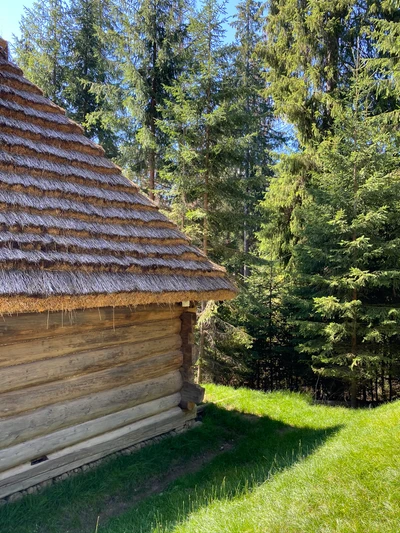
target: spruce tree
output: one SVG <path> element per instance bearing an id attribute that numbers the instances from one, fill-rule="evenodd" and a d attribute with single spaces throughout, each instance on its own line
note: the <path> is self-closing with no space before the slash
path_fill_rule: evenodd
<path id="1" fill-rule="evenodd" d="M 113 128 L 105 118 L 111 113 L 116 114 L 116 108 L 110 105 L 110 100 L 105 97 L 106 92 L 105 88 L 115 84 L 114 71 L 111 67 L 109 48 L 103 34 L 107 32 L 109 21 L 109 3 L 96 0 L 48 0 L 35 3 L 32 9 L 25 9 L 25 14 L 20 21 L 21 37 L 15 42 L 16 58 L 28 77 L 44 90 L 45 95 L 66 109 L 68 115 L 83 125 L 88 136 L 103 145 L 109 158 L 117 155 L 116 137 Z"/>
<path id="2" fill-rule="evenodd" d="M 325 375 L 337 376 L 351 383 L 352 404 L 355 405 L 359 383 L 379 372 L 381 363 L 390 363 L 392 350 L 398 342 L 400 333 L 400 300 L 396 293 L 400 277 L 400 263 L 397 248 L 400 229 L 400 185 L 398 149 L 390 135 L 369 126 L 365 118 L 350 114 L 343 118 L 335 133 L 321 144 L 317 153 L 318 168 L 312 179 L 308 197 L 299 210 L 300 227 L 298 233 L 299 240 L 294 249 L 292 268 L 298 283 L 299 308 L 302 313 L 299 325 L 305 340 L 300 346 L 301 350 L 312 355 L 314 368 Z M 398 349 L 392 355 L 398 360 Z"/>
<path id="3" fill-rule="evenodd" d="M 244 0 L 236 6 L 236 12 L 232 25 L 235 29 L 235 41 L 233 47 L 232 72 L 232 80 L 235 85 L 235 96 L 236 104 L 232 111 L 235 115 L 236 131 L 237 138 L 242 142 L 236 146 L 240 153 L 240 162 L 236 171 L 242 180 L 238 184 L 242 191 L 242 233 L 239 238 L 243 240 L 243 249 L 238 243 L 237 247 L 243 250 L 243 256 L 237 255 L 235 259 L 242 262 L 241 271 L 245 278 L 250 274 L 249 265 L 252 261 L 250 252 L 255 250 L 255 232 L 259 229 L 260 221 L 260 214 L 256 207 L 265 192 L 271 175 L 272 151 L 282 139 L 275 129 L 275 121 L 271 99 L 264 97 L 263 93 L 265 84 L 264 80 L 265 72 L 260 56 L 255 52 L 264 40 L 263 32 L 264 16 L 264 4 L 256 0 Z M 238 209 L 237 218 L 241 217 Z"/>
<path id="4" fill-rule="evenodd" d="M 171 97 L 166 88 L 174 82 L 182 68 L 181 59 L 186 33 L 186 22 L 188 3 L 181 0 L 114 0 L 114 13 L 115 25 L 113 35 L 116 57 L 120 65 L 121 73 L 121 86 L 123 90 L 125 111 L 127 116 L 125 138 L 122 149 L 121 164 L 138 178 L 142 178 L 141 184 L 153 200 L 160 185 L 159 173 L 163 163 L 166 138 L 158 123 L 161 117 L 161 109 L 165 101 Z"/>
<path id="5" fill-rule="evenodd" d="M 199 9 L 191 19 L 188 29 L 191 41 L 187 51 L 187 67 L 170 89 L 173 98 L 166 102 L 160 126 L 170 140 L 167 155 L 169 163 L 162 173 L 172 185 L 172 214 L 185 230 L 190 233 L 196 243 L 207 254 L 220 261 L 228 252 L 233 241 L 236 246 L 237 228 L 242 226 L 236 215 L 242 212 L 243 199 L 239 185 L 241 178 L 237 171 L 240 164 L 240 134 L 235 119 L 235 109 L 237 94 L 230 67 L 231 50 L 224 42 L 224 4 L 213 0 L 204 0 Z M 211 327 L 209 322 L 200 319 L 198 380 L 202 381 L 202 364 L 206 350 L 206 326 Z"/>
<path id="6" fill-rule="evenodd" d="M 293 323 L 303 340 L 298 343 L 302 353 L 310 357 L 315 370 L 326 376 L 335 376 L 350 383 L 352 402 L 356 401 L 359 385 L 386 372 L 386 378 L 399 357 L 396 347 L 399 331 L 396 290 L 398 259 L 395 249 L 398 213 L 398 157 L 398 88 L 395 69 L 398 59 L 395 43 L 382 28 L 391 28 L 399 13 L 388 7 L 390 3 L 356 2 L 333 3 L 328 5 L 309 2 L 296 12 L 293 3 L 274 2 L 268 27 L 273 29 L 265 57 L 270 66 L 269 89 L 283 118 L 292 122 L 298 141 L 297 152 L 283 156 L 277 168 L 278 178 L 273 182 L 264 202 L 266 221 L 261 235 L 264 252 L 280 257 L 292 288 Z M 347 8 L 347 16 L 337 18 L 331 30 L 340 37 L 333 83 L 328 83 L 329 68 L 323 68 L 325 39 L 331 26 L 322 24 L 324 9 L 329 17 L 335 15 L 335 6 Z M 291 51 L 283 57 L 283 42 L 291 43 Z"/>
<path id="7" fill-rule="evenodd" d="M 240 193 L 235 188 L 235 177 L 232 173 L 239 161 L 234 119 L 235 91 L 230 77 L 228 47 L 223 43 L 224 33 L 224 6 L 212 0 L 205 0 L 201 8 L 190 21 L 189 32 L 191 39 L 188 57 L 188 66 L 174 84 L 170 88 L 173 98 L 166 102 L 160 127 L 170 140 L 167 156 L 169 164 L 162 174 L 173 184 L 173 210 L 180 211 L 177 220 L 192 236 L 205 253 L 215 253 L 221 242 L 221 237 L 225 237 L 232 227 L 233 218 L 231 213 L 232 203 Z"/>
<path id="8" fill-rule="evenodd" d="M 369 55 L 373 50 L 372 42 L 363 30 L 375 12 L 374 1 L 366 0 L 331 0 L 325 3 L 318 0 L 268 0 L 267 4 L 268 14 L 266 28 L 266 42 L 260 51 L 267 67 L 267 93 L 273 98 L 278 115 L 294 126 L 299 142 L 303 145 L 319 140 L 332 128 L 337 99 L 347 91 L 352 75 L 354 64 L 353 52 L 358 43 Z"/>
<path id="9" fill-rule="evenodd" d="M 21 18 L 20 25 L 21 37 L 14 41 L 16 59 L 28 78 L 38 85 L 51 100 L 62 106 L 66 107 L 66 101 L 64 93 L 66 86 L 66 77 L 68 69 L 68 62 L 69 54 L 66 44 L 71 28 L 66 24 L 68 20 L 68 6 L 64 0 L 44 0 L 35 2 L 31 8 L 24 8 L 24 13 Z"/>
<path id="10" fill-rule="evenodd" d="M 105 149 L 107 157 L 115 157 L 118 153 L 116 133 L 112 129 L 107 120 L 108 113 L 115 112 L 106 96 L 104 88 L 115 83 L 114 74 L 111 61 L 111 50 L 107 42 L 109 32 L 110 2 L 94 0 L 71 0 L 69 12 L 69 26 L 72 30 L 67 39 L 69 52 L 68 71 L 66 77 L 67 84 L 64 91 L 64 95 L 68 103 L 69 116 L 84 126 L 86 135 L 101 144 Z"/>

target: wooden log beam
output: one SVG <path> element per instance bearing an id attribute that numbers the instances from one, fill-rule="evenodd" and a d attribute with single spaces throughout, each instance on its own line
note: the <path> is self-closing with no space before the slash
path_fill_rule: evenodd
<path id="1" fill-rule="evenodd" d="M 96 372 L 101 370 L 147 357 L 163 354 L 179 350 L 181 346 L 181 338 L 177 333 L 166 337 L 153 339 L 136 343 L 128 343 L 104 348 L 81 352 L 59 357 L 6 367 L 1 370 L 0 393 L 21 389 L 40 384 L 68 378 L 73 376 Z"/>
<path id="2" fill-rule="evenodd" d="M 196 357 L 194 347 L 194 328 L 196 320 L 196 315 L 192 312 L 184 312 L 181 316 L 182 328 L 181 326 L 182 349 L 183 356 L 182 373 L 184 381 L 193 382 L 193 367 Z"/>
<path id="3" fill-rule="evenodd" d="M 86 331 L 101 329 L 117 328 L 138 323 L 179 318 L 183 308 L 177 305 L 147 305 L 134 308 L 124 307 L 78 310 L 67 312 L 33 313 L 0 317 L 0 344 L 10 344 L 21 341 L 69 334 L 77 330 Z"/>
<path id="4" fill-rule="evenodd" d="M 182 354 L 180 350 L 162 355 L 147 358 L 110 368 L 90 374 L 35 386 L 22 390 L 7 392 L 0 395 L 0 417 L 12 416 L 58 402 L 70 400 L 103 390 L 111 389 L 132 383 L 136 383 L 168 373 L 179 368 L 182 364 Z"/>
<path id="5" fill-rule="evenodd" d="M 155 323 L 148 322 L 131 326 L 83 332 L 79 328 L 72 334 L 47 338 L 8 345 L 0 350 L 0 367 L 10 366 L 10 361 L 14 364 L 20 364 L 67 355 L 81 351 L 86 351 L 128 343 L 141 342 L 176 334 L 180 332 L 181 324 L 179 319 L 166 319 Z"/>
<path id="6" fill-rule="evenodd" d="M 188 382 L 184 382 L 181 391 L 182 399 L 188 401 L 197 403 L 201 403 L 204 399 L 205 389 L 199 385 L 192 383 Z"/>
<path id="7" fill-rule="evenodd" d="M 127 409 L 74 426 L 13 446 L 0 450 L 0 472 L 10 469 L 26 462 L 30 462 L 36 458 L 42 457 L 96 436 L 101 435 L 130 424 L 168 410 L 178 405 L 181 399 L 179 392 L 175 394 L 155 400 Z"/>
<path id="8" fill-rule="evenodd" d="M 0 498 L 24 489 L 78 467 L 101 458 L 114 452 L 143 441 L 181 427 L 189 420 L 193 418 L 192 413 L 187 413 L 177 407 L 129 425 L 56 452 L 48 457 L 48 460 L 32 466 L 28 464 L 21 465 L 7 471 L 0 473 Z"/>
<path id="9" fill-rule="evenodd" d="M 75 425 L 101 417 L 130 407 L 179 392 L 182 386 L 182 378 L 179 369 L 161 376 L 140 382 L 117 387 L 112 389 L 93 393 L 77 399 L 52 404 L 21 415 L 13 416 L 0 419 L 0 448 L 4 448 Z"/>

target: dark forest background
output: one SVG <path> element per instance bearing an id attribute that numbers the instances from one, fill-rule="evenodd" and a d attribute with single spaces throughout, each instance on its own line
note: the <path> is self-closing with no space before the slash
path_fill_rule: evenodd
<path id="1" fill-rule="evenodd" d="M 354 404 L 392 400 L 400 395 L 400 168 L 399 164 L 400 26 L 399 0 L 244 0 L 238 3 L 233 21 L 235 40 L 229 44 L 225 38 L 226 16 L 223 2 L 206 0 L 199 4 L 181 0 L 42 0 L 26 11 L 20 22 L 21 37 L 14 40 L 13 57 L 35 83 L 73 119 L 82 124 L 88 137 L 101 144 L 113 159 L 212 259 L 225 266 L 241 290 L 234 301 L 203 305 L 199 312 L 199 379 L 264 390 L 285 389 L 312 391 L 316 399 L 350 401 Z"/>

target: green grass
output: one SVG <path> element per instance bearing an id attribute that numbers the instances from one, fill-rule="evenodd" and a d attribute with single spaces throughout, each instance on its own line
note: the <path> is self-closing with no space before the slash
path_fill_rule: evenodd
<path id="1" fill-rule="evenodd" d="M 207 386 L 207 399 L 213 403 L 206 411 L 203 425 L 183 435 L 160 442 L 131 456 L 121 457 L 95 470 L 58 484 L 39 494 L 0 509 L 0 533 L 93 533 L 99 515 L 99 533 L 286 533 L 327 532 L 400 533 L 400 401 L 374 410 L 351 411 L 346 409 L 312 405 L 306 396 L 288 393 L 265 394 L 244 389 L 236 390 L 224 387 Z"/>

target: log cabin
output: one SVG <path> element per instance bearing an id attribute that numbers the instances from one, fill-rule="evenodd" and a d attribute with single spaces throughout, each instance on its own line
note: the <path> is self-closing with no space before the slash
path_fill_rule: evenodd
<path id="1" fill-rule="evenodd" d="M 183 427 L 196 416 L 195 404 L 202 400 L 202 389 L 193 384 L 193 332 L 196 302 L 208 300 L 222 300 L 234 297 L 236 290 L 223 269 L 209 260 L 134 184 L 123 176 L 120 169 L 105 157 L 103 149 L 85 137 L 81 127 L 66 117 L 65 111 L 46 98 L 41 90 L 25 78 L 22 71 L 9 60 L 7 42 L 0 39 L 0 440 L 0 498 L 4 498 L 148 439 Z"/>

